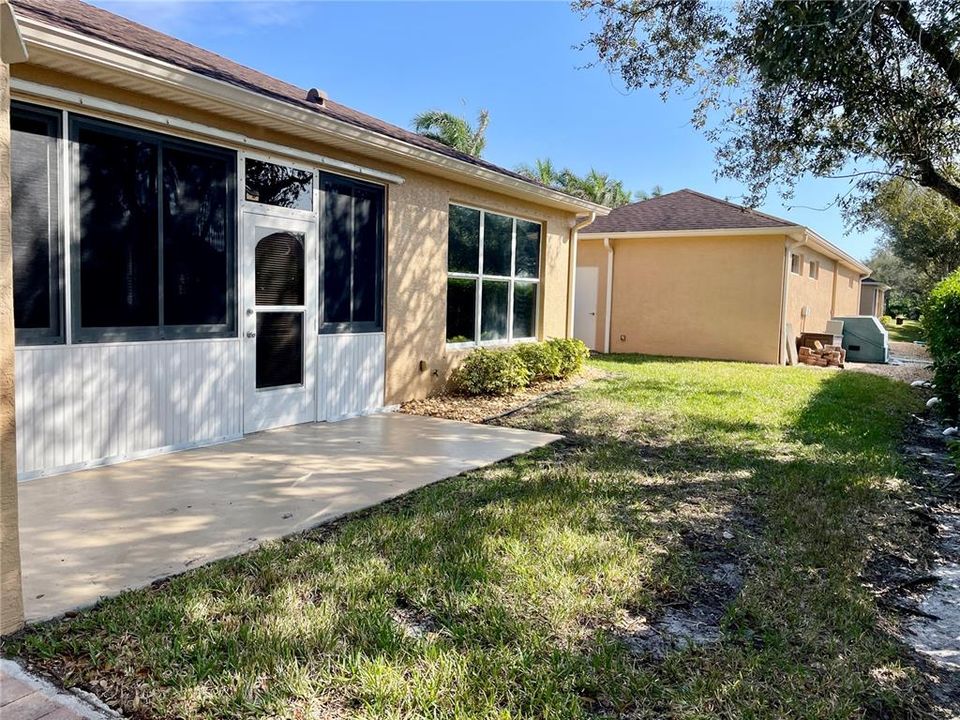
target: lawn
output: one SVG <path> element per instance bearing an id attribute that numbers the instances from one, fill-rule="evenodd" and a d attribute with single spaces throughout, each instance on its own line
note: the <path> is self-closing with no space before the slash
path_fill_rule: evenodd
<path id="1" fill-rule="evenodd" d="M 924 335 L 922 326 L 919 321 L 905 319 L 902 325 L 897 326 L 896 321 L 884 322 L 884 326 L 887 330 L 891 341 L 910 342 L 919 341 L 924 339 Z"/>
<path id="2" fill-rule="evenodd" d="M 57 674 L 65 684 L 86 687 L 136 717 L 153 718 L 581 718 L 808 718 L 905 717 L 923 710 L 923 689 L 861 579 L 871 550 L 893 550 L 910 539 L 900 506 L 909 489 L 897 477 L 896 442 L 906 416 L 920 404 L 908 385 L 861 373 L 623 356 L 593 363 L 609 376 L 509 419 L 513 425 L 564 432 L 569 439 L 503 463 L 451 479 L 325 528 L 269 544 L 249 554 L 197 569 L 158 586 L 124 594 L 68 619 L 33 627 L 5 643 L 4 653 L 21 655 Z"/>

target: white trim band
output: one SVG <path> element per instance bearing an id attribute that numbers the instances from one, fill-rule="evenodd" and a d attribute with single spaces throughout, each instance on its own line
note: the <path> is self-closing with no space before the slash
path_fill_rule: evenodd
<path id="1" fill-rule="evenodd" d="M 401 176 L 266 141 L 250 138 L 244 135 L 173 117 L 74 92 L 51 87 L 38 83 L 17 78 L 11 78 L 11 90 L 32 96 L 128 118 L 136 119 L 160 126 L 167 127 L 212 139 L 229 142 L 238 149 L 245 148 L 255 149 L 275 155 L 284 156 L 317 166 L 345 172 L 361 177 L 372 178 L 392 184 L 402 184 L 405 179 Z"/>

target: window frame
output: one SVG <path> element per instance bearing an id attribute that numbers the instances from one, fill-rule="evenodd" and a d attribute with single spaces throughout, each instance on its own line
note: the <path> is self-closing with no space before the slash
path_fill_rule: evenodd
<path id="1" fill-rule="evenodd" d="M 319 205 L 322 201 L 320 186 L 320 173 L 316 167 L 281 156 L 254 151 L 244 151 L 239 153 L 235 172 L 238 206 L 261 214 L 294 219 L 318 219 L 320 215 Z M 297 208 L 290 208 L 246 199 L 246 164 L 248 160 L 284 166 L 295 170 L 313 173 L 313 187 L 311 198 L 313 209 L 309 210 Z"/>
<path id="2" fill-rule="evenodd" d="M 796 253 L 791 253 L 790 272 L 793 274 L 802 276 L 804 263 L 802 254 Z"/>
<path id="3" fill-rule="evenodd" d="M 385 288 L 387 187 L 378 183 L 369 182 L 332 172 L 320 170 L 317 174 L 316 188 L 319 195 L 317 211 L 318 263 L 317 286 L 318 290 L 317 325 L 319 335 L 380 333 L 384 331 L 384 316 Z M 329 177 L 337 183 L 376 191 L 379 195 L 379 211 L 377 215 L 377 240 L 376 255 L 378 260 L 375 282 L 375 291 L 377 299 L 375 306 L 375 319 L 371 321 L 326 323 L 324 319 L 325 289 L 324 275 L 326 266 L 324 234 L 324 214 L 326 210 L 326 192 L 323 185 Z M 353 266 L 354 253 L 351 245 L 351 262 L 349 276 L 350 291 L 349 295 L 350 315 L 353 316 L 354 302 L 353 283 L 354 279 Z"/>
<path id="4" fill-rule="evenodd" d="M 479 235 L 479 252 L 477 273 L 450 271 L 448 258 L 447 280 L 453 278 L 475 281 L 475 297 L 474 340 L 461 342 L 445 342 L 446 348 L 451 350 L 503 346 L 524 342 L 536 342 L 539 338 L 539 326 L 541 313 L 541 285 L 545 245 L 544 232 L 545 223 L 541 220 L 510 214 L 451 200 L 448 204 L 447 227 L 447 254 L 449 259 L 449 246 L 450 208 L 455 206 L 480 212 Z M 484 274 L 484 259 L 485 219 L 487 213 L 509 218 L 512 222 L 510 272 L 509 276 Z M 485 280 L 508 283 L 507 308 L 507 334 L 505 338 L 484 341 L 481 336 L 483 307 L 483 284 Z M 528 222 L 538 225 L 540 229 L 540 241 L 538 251 L 538 274 L 534 279 L 516 276 L 517 226 L 518 221 Z M 536 285 L 534 304 L 535 315 L 533 336 L 513 337 L 514 317 L 514 303 L 515 287 L 518 284 Z M 445 324 L 444 331 L 446 340 L 447 329 Z"/>
<path id="5" fill-rule="evenodd" d="M 819 280 L 820 262 L 816 260 L 808 260 L 808 277 L 813 280 Z"/>
<path id="6" fill-rule="evenodd" d="M 61 345 L 66 343 L 66 285 L 64 272 L 66 265 L 66 228 L 69 221 L 64 194 L 64 186 L 68 173 L 63 154 L 66 141 L 65 126 L 65 114 L 62 110 L 17 100 L 10 100 L 10 120 L 15 112 L 27 113 L 51 119 L 56 133 L 53 138 L 55 142 L 56 176 L 50 190 L 56 201 L 57 219 L 54 238 L 49 241 L 48 287 L 50 294 L 50 325 L 46 328 L 14 328 L 14 342 L 16 347 L 51 345 Z M 10 148 L 12 153 L 12 127 Z M 11 196 L 11 219 L 13 210 Z M 12 190 L 12 173 L 11 169 L 11 186 Z"/>
<path id="7" fill-rule="evenodd" d="M 70 255 L 73 260 L 70 264 L 71 340 L 78 344 L 229 338 L 237 337 L 238 259 L 239 232 L 237 219 L 238 197 L 238 154 L 235 150 L 152 131 L 134 126 L 70 112 L 68 118 L 69 164 L 70 168 L 69 191 L 72 199 L 70 211 Z M 79 132 L 84 127 L 133 140 L 145 140 L 155 143 L 157 148 L 157 236 L 158 320 L 157 325 L 82 327 L 80 210 L 79 205 L 80 161 Z M 163 147 L 169 147 L 227 161 L 226 196 L 226 322 L 222 324 L 164 325 L 164 270 Z"/>

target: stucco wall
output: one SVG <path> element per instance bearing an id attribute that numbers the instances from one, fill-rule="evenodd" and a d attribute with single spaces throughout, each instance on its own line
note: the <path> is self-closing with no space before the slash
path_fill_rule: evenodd
<path id="1" fill-rule="evenodd" d="M 747 237 L 675 237 L 614 240 L 614 271 L 611 328 L 611 351 L 775 363 L 778 359 L 783 236 L 751 236 Z"/>
<path id="2" fill-rule="evenodd" d="M 821 332 L 825 330 L 826 322 L 838 315 L 858 314 L 859 308 L 859 276 L 858 272 L 821 254 L 811 248 L 803 246 L 792 251 L 803 258 L 802 274 L 790 274 L 787 308 L 787 322 L 791 324 L 795 337 L 804 331 Z M 820 263 L 818 279 L 809 278 L 809 261 L 816 261 Z M 810 307 L 809 316 L 803 317 L 803 307 Z"/>
<path id="3" fill-rule="evenodd" d="M 562 336 L 566 334 L 569 257 L 569 224 L 575 214 L 544 207 L 450 180 L 418 172 L 375 157 L 297 138 L 210 114 L 34 66 L 24 65 L 15 67 L 15 75 L 30 80 L 189 120 L 256 138 L 401 175 L 405 178 L 404 184 L 387 187 L 387 271 L 385 293 L 386 364 L 386 400 L 387 404 L 424 396 L 441 388 L 450 370 L 463 355 L 463 351 L 449 352 L 445 346 L 447 211 L 449 202 L 462 202 L 503 213 L 519 215 L 544 222 L 545 238 L 542 249 L 539 327 L 540 337 Z M 418 366 L 422 359 L 428 367 L 422 372 Z"/>
<path id="4" fill-rule="evenodd" d="M 0 63 L 0 635 L 17 630 L 23 622 L 17 488 L 16 437 L 14 393 L 14 357 L 12 255 L 10 229 L 10 178 L 9 155 L 10 143 L 8 77 L 7 65 Z"/>
<path id="5" fill-rule="evenodd" d="M 836 300 L 834 315 L 839 316 L 856 314 L 859 307 L 860 285 L 861 274 L 857 271 L 839 263 L 838 270 Z"/>

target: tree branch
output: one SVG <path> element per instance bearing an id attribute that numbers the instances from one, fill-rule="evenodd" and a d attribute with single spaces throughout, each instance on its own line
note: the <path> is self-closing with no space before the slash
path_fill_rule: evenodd
<path id="1" fill-rule="evenodd" d="M 947 38 L 938 30 L 925 29 L 918 21 L 908 0 L 897 2 L 891 2 L 887 4 L 889 12 L 910 39 L 916 41 L 920 47 L 944 73 L 952 85 L 955 92 L 960 96 L 960 59 L 953 50 Z"/>
<path id="2" fill-rule="evenodd" d="M 923 158 L 921 159 L 916 159 L 915 163 L 919 171 L 919 183 L 937 192 L 960 208 L 960 185 L 953 182 L 937 170 L 929 158 Z"/>

